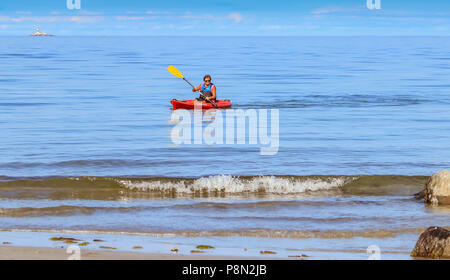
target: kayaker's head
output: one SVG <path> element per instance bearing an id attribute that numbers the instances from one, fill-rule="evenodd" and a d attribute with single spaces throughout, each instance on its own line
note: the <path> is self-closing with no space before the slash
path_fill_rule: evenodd
<path id="1" fill-rule="evenodd" d="M 210 84 L 212 79 L 211 80 L 211 76 L 207 74 L 207 75 L 204 76 L 203 80 L 207 86 L 208 85 Z"/>

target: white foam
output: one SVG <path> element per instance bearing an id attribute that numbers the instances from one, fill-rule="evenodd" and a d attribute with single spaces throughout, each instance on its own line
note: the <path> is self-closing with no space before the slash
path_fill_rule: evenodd
<path id="1" fill-rule="evenodd" d="M 315 178 L 287 177 L 263 176 L 248 178 L 243 178 L 226 175 L 217 175 L 215 176 L 204 177 L 193 180 L 185 180 L 166 182 L 156 180 L 136 182 L 136 181 L 119 180 L 119 182 L 128 189 L 152 192 L 187 194 L 200 193 L 225 193 L 229 194 L 236 193 L 259 193 L 261 192 L 275 194 L 290 194 L 319 191 L 323 191 L 335 189 L 345 184 L 349 178 L 341 177 Z"/>

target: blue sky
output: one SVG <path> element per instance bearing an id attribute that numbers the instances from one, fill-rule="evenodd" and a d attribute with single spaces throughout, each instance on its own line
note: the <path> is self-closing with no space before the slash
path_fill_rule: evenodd
<path id="1" fill-rule="evenodd" d="M 167 1 L 139 0 L 120 1 L 116 0 L 81 0 L 81 9 L 68 10 L 65 0 L 0 0 L 0 35 L 27 35 L 33 32 L 35 25 L 39 25 L 43 31 L 58 35 L 198 35 L 206 36 L 221 35 L 283 35 L 292 36 L 359 35 L 450 35 L 450 0 L 381 0 L 381 9 L 367 9 L 367 0 L 226 0 L 171 0 Z"/>

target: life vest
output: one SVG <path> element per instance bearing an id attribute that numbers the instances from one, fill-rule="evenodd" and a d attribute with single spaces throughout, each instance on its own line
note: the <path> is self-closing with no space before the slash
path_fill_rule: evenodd
<path id="1" fill-rule="evenodd" d="M 213 96 L 212 91 L 212 89 L 216 86 L 212 83 L 210 83 L 207 87 L 204 82 L 201 87 L 201 91 L 205 97 L 208 97 Z"/>

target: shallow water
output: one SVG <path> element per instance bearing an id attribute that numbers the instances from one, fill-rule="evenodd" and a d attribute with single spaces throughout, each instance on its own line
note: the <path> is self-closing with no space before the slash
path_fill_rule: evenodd
<path id="1" fill-rule="evenodd" d="M 367 245 L 379 245 L 388 258 L 407 258 L 420 232 L 429 226 L 449 226 L 449 208 L 427 208 L 412 195 L 422 190 L 428 175 L 450 166 L 450 82 L 450 37 L 294 37 L 266 38 L 222 37 L 194 40 L 182 37 L 56 37 L 48 38 L 2 37 L 0 48 L 0 128 L 0 227 L 8 233 L 19 231 L 60 231 L 123 234 L 125 239 L 138 235 L 171 234 L 187 249 L 194 240 L 228 242 L 240 250 L 248 243 L 257 244 L 249 254 L 255 256 L 271 244 L 285 258 L 291 244 L 310 251 L 313 258 L 365 258 Z M 193 97 L 188 85 L 172 76 L 166 69 L 169 64 L 175 64 L 193 84 L 199 84 L 205 72 L 211 74 L 220 98 L 232 99 L 235 109 L 279 109 L 279 152 L 271 156 L 260 156 L 261 144 L 209 145 L 174 145 L 170 137 L 173 126 L 170 98 L 189 99 Z M 216 254 L 233 255 L 238 251 L 224 249 Z M 150 238 L 145 241 L 159 249 L 156 241 Z"/>
<path id="2" fill-rule="evenodd" d="M 367 248 L 372 245 L 379 246 L 384 259 L 408 259 L 419 234 L 431 225 L 448 226 L 450 207 L 427 207 L 412 195 L 423 189 L 427 176 L 280 176 L 236 177 L 221 175 L 196 179 L 176 178 L 75 177 L 19 180 L 5 180 L 0 183 L 0 217 L 2 225 L 0 230 L 17 246 L 33 246 L 22 242 L 16 232 L 41 232 L 48 239 L 62 232 L 67 237 L 84 235 L 83 240 L 95 238 L 100 235 L 115 242 L 109 246 L 128 251 L 139 236 L 139 246 L 145 246 L 148 253 L 170 253 L 165 242 L 183 249 L 184 254 L 190 254 L 190 250 L 195 249 L 195 243 L 212 245 L 218 249 L 205 253 L 218 256 L 261 257 L 260 251 L 270 250 L 276 252 L 276 256 L 269 255 L 264 257 L 290 258 L 300 251 L 313 259 L 327 258 L 332 259 L 352 258 L 363 259 L 368 257 Z M 62 245 L 46 240 L 33 245 L 54 247 Z M 88 249 L 99 249 L 92 245 Z"/>

